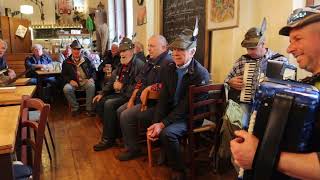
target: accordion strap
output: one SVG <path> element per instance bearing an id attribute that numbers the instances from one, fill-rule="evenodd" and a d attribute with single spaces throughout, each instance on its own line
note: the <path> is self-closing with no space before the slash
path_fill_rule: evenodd
<path id="1" fill-rule="evenodd" d="M 276 94 L 273 102 L 272 107 L 264 135 L 258 146 L 258 148 L 255 155 L 253 169 L 253 179 L 264 180 L 271 179 L 273 173 L 277 165 L 278 158 L 281 140 L 284 133 L 290 110 L 293 103 L 293 97 L 287 95 L 281 94 Z"/>

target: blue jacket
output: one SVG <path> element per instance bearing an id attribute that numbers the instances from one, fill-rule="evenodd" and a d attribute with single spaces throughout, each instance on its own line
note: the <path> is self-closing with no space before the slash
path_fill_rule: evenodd
<path id="1" fill-rule="evenodd" d="M 33 65 L 40 64 L 45 64 L 43 65 L 51 64 L 52 62 L 52 61 L 51 57 L 45 54 L 44 54 L 40 56 L 39 62 L 34 55 L 30 56 L 28 56 L 25 60 L 25 69 L 27 70 L 31 69 L 31 71 L 29 71 L 26 75 L 26 77 L 36 78 L 37 76 L 36 72 L 35 72 L 36 70 Z"/>

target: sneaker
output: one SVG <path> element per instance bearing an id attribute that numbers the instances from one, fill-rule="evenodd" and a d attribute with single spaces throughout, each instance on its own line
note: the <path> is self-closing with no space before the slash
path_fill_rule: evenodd
<path id="1" fill-rule="evenodd" d="M 115 142 L 110 140 L 101 140 L 99 143 L 93 146 L 94 151 L 100 151 L 108 149 L 114 146 L 115 144 Z"/>
<path id="2" fill-rule="evenodd" d="M 142 150 L 139 150 L 135 151 L 126 151 L 119 154 L 116 158 L 120 161 L 128 161 L 134 159 L 143 155 L 141 151 Z"/>

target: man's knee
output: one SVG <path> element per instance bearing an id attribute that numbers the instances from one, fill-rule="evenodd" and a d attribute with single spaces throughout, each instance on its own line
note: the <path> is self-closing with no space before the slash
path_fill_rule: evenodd
<path id="1" fill-rule="evenodd" d="M 74 90 L 72 86 L 68 83 L 64 85 L 66 86 L 63 87 L 63 91 L 65 94 L 68 93 L 72 93 Z"/>

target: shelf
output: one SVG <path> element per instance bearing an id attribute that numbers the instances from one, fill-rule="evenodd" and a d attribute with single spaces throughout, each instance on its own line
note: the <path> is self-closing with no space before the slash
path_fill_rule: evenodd
<path id="1" fill-rule="evenodd" d="M 58 33 L 58 36 L 90 36 L 90 34 L 66 34 Z"/>

